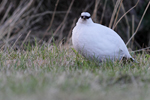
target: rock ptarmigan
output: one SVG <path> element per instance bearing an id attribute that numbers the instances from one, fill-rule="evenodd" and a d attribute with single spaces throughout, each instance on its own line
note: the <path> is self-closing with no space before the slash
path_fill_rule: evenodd
<path id="1" fill-rule="evenodd" d="M 100 24 L 94 23 L 91 18 L 91 15 L 87 12 L 82 12 L 80 17 L 77 22 L 75 27 L 74 28 L 72 32 L 72 42 L 75 49 L 75 50 L 88 59 L 91 59 L 96 58 L 96 60 L 100 62 L 102 61 L 106 61 L 107 59 L 112 61 L 116 60 L 120 60 L 123 58 L 130 59 L 133 61 L 134 61 L 134 57 L 133 59 L 131 55 L 130 55 L 126 46 L 124 42 L 118 34 L 113 30 L 107 27 Z"/>

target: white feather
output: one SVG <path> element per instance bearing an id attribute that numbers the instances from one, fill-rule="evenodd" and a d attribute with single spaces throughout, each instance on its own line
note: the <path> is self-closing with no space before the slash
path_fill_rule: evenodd
<path id="1" fill-rule="evenodd" d="M 84 19 L 80 17 L 77 22 L 75 27 L 74 28 L 72 34 L 72 42 L 75 49 L 76 50 L 81 54 L 87 58 L 90 59 L 94 57 L 97 58 L 98 61 L 102 61 L 108 59 L 112 60 L 117 59 L 121 59 L 124 57 L 128 59 L 131 58 L 133 59 L 129 53 L 127 48 L 124 42 L 118 34 L 113 30 L 107 27 L 100 24 L 94 23 L 91 18 L 87 19 Z M 81 13 L 81 16 L 90 16 L 90 14 L 86 12 Z"/>

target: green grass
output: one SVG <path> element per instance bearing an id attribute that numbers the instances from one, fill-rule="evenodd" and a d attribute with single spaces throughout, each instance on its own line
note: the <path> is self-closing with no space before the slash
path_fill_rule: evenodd
<path id="1" fill-rule="evenodd" d="M 49 100 L 108 100 L 149 100 L 150 98 L 150 55 L 146 54 L 141 54 L 133 55 L 139 63 L 132 63 L 122 64 L 118 62 L 113 62 L 115 63 L 108 62 L 98 65 L 92 61 L 88 61 L 78 54 L 77 59 L 75 54 L 70 46 L 66 47 L 59 47 L 47 45 L 42 46 L 28 47 L 28 50 L 24 51 L 24 50 L 13 51 L 8 49 L 7 51 L 0 51 L 0 98 L 3 100 Z"/>

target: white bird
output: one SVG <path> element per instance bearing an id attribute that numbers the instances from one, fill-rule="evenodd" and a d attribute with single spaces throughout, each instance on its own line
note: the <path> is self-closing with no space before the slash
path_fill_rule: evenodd
<path id="1" fill-rule="evenodd" d="M 96 58 L 96 60 L 100 62 L 104 61 L 108 60 L 107 59 L 112 61 L 116 60 L 120 60 L 123 58 L 130 59 L 133 61 L 134 61 L 134 57 L 133 59 L 131 55 L 130 55 L 126 46 L 124 42 L 118 34 L 113 30 L 107 27 L 100 24 L 94 23 L 91 18 L 91 15 L 87 12 L 82 12 L 80 17 L 77 22 L 75 27 L 74 28 L 72 32 L 72 40 L 73 46 L 75 49 L 75 50 L 88 59 L 91 59 Z"/>

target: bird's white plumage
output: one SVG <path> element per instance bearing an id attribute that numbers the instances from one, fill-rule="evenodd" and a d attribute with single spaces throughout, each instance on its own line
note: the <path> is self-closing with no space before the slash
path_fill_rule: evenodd
<path id="1" fill-rule="evenodd" d="M 119 59 L 119 60 L 123 58 L 122 57 L 128 58 L 132 58 L 128 51 L 128 50 L 124 42 L 118 34 L 113 30 L 107 27 L 100 24 L 94 23 L 91 18 L 85 19 L 84 19 L 80 17 L 77 22 L 76 25 L 73 30 L 72 35 L 72 42 L 75 49 L 81 54 L 87 58 L 90 59 L 94 57 L 99 61 L 102 61 L 108 59 L 112 60 Z M 89 17 L 91 15 L 87 12 L 83 12 L 82 14 L 81 12 L 81 16 L 85 16 Z"/>
<path id="2" fill-rule="evenodd" d="M 91 15 L 87 12 L 83 12 L 82 14 L 81 12 L 81 16 L 89 16 Z"/>

